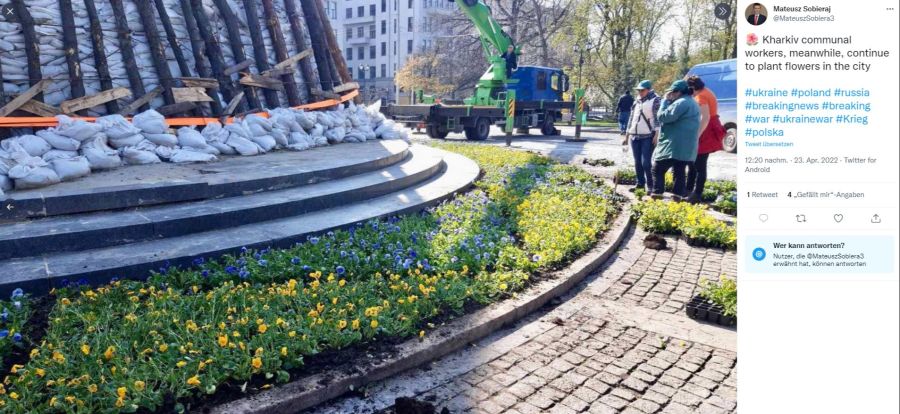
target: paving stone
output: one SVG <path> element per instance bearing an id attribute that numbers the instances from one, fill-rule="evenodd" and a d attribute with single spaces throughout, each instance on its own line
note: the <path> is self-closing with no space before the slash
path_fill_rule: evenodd
<path id="1" fill-rule="evenodd" d="M 558 405 L 553 406 L 549 411 L 550 414 L 575 414 L 578 412 L 566 406 L 558 404 Z"/>
<path id="2" fill-rule="evenodd" d="M 641 398 L 631 403 L 629 407 L 633 407 L 643 413 L 648 414 L 653 414 L 659 411 L 661 407 L 661 404 L 646 398 Z"/>
<path id="3" fill-rule="evenodd" d="M 511 393 L 503 391 L 492 397 L 490 401 L 492 401 L 504 409 L 511 407 L 519 402 L 519 398 Z"/>
<path id="4" fill-rule="evenodd" d="M 649 400 L 660 405 L 660 406 L 664 405 L 668 403 L 670 399 L 669 397 L 656 391 L 650 390 L 644 394 L 643 399 Z"/>
<path id="5" fill-rule="evenodd" d="M 672 398 L 673 401 L 687 406 L 694 407 L 698 405 L 702 402 L 701 398 L 693 394 L 683 391 L 678 391 Z"/>
<path id="6" fill-rule="evenodd" d="M 639 393 L 643 393 L 649 386 L 647 383 L 633 376 L 630 376 L 624 380 L 621 385 L 625 386 Z"/>
<path id="7" fill-rule="evenodd" d="M 600 394 L 604 394 L 610 390 L 610 385 L 607 384 L 595 378 L 591 378 L 585 382 L 584 386 Z"/>
<path id="8" fill-rule="evenodd" d="M 697 410 L 697 414 L 725 414 L 729 412 L 704 401 Z"/>
<path id="9" fill-rule="evenodd" d="M 624 407 L 628 405 L 629 401 L 622 398 L 618 396 L 612 394 L 608 394 L 601 397 L 599 401 L 608 406 L 616 410 L 620 410 L 624 408 Z"/>
<path id="10" fill-rule="evenodd" d="M 592 403 L 598 399 L 601 395 L 600 393 L 586 386 L 583 386 L 576 389 L 572 394 L 576 396 L 582 400 L 588 403 Z"/>
<path id="11" fill-rule="evenodd" d="M 555 404 L 554 400 L 539 392 L 530 396 L 524 401 L 542 410 L 548 409 Z"/>
<path id="12" fill-rule="evenodd" d="M 519 398 L 523 399 L 532 394 L 536 391 L 536 388 L 526 383 L 522 382 L 518 382 L 507 389 L 507 391 L 512 394 Z"/>
<path id="13" fill-rule="evenodd" d="M 620 411 L 606 404 L 601 402 L 597 402 L 588 409 L 588 413 L 595 414 L 618 414 Z"/>
<path id="14" fill-rule="evenodd" d="M 614 388 L 610 393 L 610 394 L 621 398 L 627 401 L 633 401 L 637 398 L 634 392 L 630 390 L 623 388 Z"/>
<path id="15" fill-rule="evenodd" d="M 664 407 L 661 413 L 666 414 L 693 414 L 694 410 L 691 408 L 682 404 L 676 402 L 672 402 Z"/>
<path id="16" fill-rule="evenodd" d="M 535 406 L 527 402 L 521 402 L 512 407 L 521 414 L 541 414 L 542 412 L 541 408 Z"/>
<path id="17" fill-rule="evenodd" d="M 559 403 L 570 408 L 577 412 L 583 412 L 589 408 L 590 404 L 582 400 L 574 395 L 569 395 Z"/>

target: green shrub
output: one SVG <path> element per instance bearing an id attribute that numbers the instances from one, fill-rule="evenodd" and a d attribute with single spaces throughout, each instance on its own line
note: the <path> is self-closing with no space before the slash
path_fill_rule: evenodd
<path id="1" fill-rule="evenodd" d="M 696 205 L 683 202 L 668 202 L 660 200 L 648 200 L 636 204 L 631 208 L 641 227 L 648 232 L 667 234 L 682 234 L 690 240 L 712 246 L 732 249 L 736 248 L 736 228 L 718 220 L 711 216 L 703 205 Z"/>
<path id="2" fill-rule="evenodd" d="M 712 281 L 705 279 L 700 279 L 700 285 L 701 289 L 700 296 L 720 306 L 724 309 L 724 314 L 728 316 L 736 317 L 737 303 L 737 284 L 736 280 L 722 276 L 718 282 Z"/>

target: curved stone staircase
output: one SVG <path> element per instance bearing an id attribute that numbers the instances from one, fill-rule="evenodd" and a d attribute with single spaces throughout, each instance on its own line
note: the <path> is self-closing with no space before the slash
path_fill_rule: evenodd
<path id="1" fill-rule="evenodd" d="M 433 148 L 396 141 L 376 141 L 363 144 L 345 144 L 302 152 L 278 152 L 255 157 L 234 157 L 212 164 L 137 166 L 95 174 L 81 180 L 39 190 L 12 193 L 0 206 L 0 296 L 20 287 L 34 295 L 44 294 L 54 287 L 81 281 L 99 285 L 113 278 L 141 278 L 163 266 L 188 266 L 197 258 L 213 258 L 247 248 L 286 247 L 317 234 L 373 218 L 419 210 L 431 206 L 469 187 L 479 175 L 478 165 L 465 157 Z"/>

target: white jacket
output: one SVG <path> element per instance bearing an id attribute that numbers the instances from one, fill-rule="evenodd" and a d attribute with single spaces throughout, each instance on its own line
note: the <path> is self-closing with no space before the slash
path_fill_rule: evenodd
<path id="1" fill-rule="evenodd" d="M 651 91 L 647 97 L 636 99 L 631 112 L 629 122 L 626 131 L 629 134 L 635 136 L 645 136 L 650 135 L 655 131 L 659 130 L 659 125 L 656 114 L 660 103 L 660 98 L 655 92 Z"/>

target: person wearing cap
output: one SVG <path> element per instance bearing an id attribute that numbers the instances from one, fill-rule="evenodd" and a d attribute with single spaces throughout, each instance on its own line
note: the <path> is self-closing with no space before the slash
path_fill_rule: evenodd
<path id="1" fill-rule="evenodd" d="M 634 191 L 640 188 L 651 191 L 653 187 L 652 162 L 653 150 L 659 129 L 657 114 L 660 108 L 660 97 L 653 91 L 651 81 L 643 80 L 634 88 L 638 93 L 638 97 L 631 106 L 629 121 L 626 130 L 626 138 L 623 142 L 623 146 L 630 141 L 635 164 L 636 184 L 630 191 Z"/>
<path id="2" fill-rule="evenodd" d="M 692 91 L 694 100 L 698 103 L 701 115 L 699 131 L 699 139 L 698 154 L 694 163 L 688 167 L 687 182 L 685 191 L 689 194 L 687 201 L 693 203 L 701 202 L 707 178 L 707 165 L 710 154 L 723 149 L 723 140 L 727 132 L 721 123 L 717 111 L 717 99 L 715 95 L 705 84 L 699 76 L 693 75 L 685 79 Z"/>
<path id="3" fill-rule="evenodd" d="M 625 91 L 619 99 L 617 103 L 617 118 L 620 128 L 620 134 L 625 136 L 630 116 L 631 110 L 635 100 L 632 96 L 630 91 Z"/>
<path id="4" fill-rule="evenodd" d="M 653 175 L 654 179 L 653 195 L 658 197 L 663 194 L 665 185 L 665 173 L 672 168 L 674 178 L 673 199 L 680 201 L 685 194 L 686 176 L 686 168 L 695 161 L 698 150 L 698 140 L 701 114 L 699 106 L 692 97 L 692 91 L 687 82 L 683 80 L 677 80 L 670 86 L 665 95 L 657 115 L 658 120 L 661 124 L 659 140 L 654 153 Z"/>

